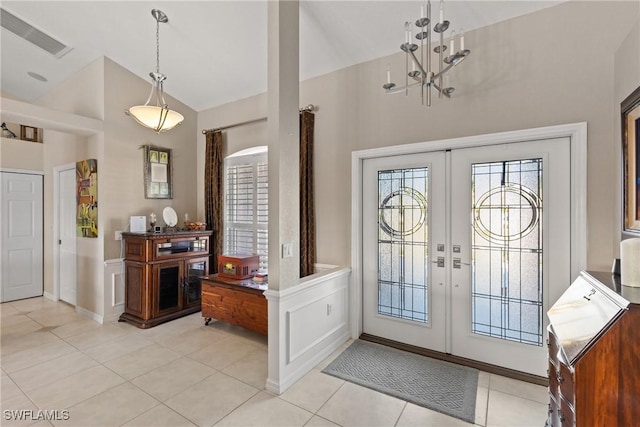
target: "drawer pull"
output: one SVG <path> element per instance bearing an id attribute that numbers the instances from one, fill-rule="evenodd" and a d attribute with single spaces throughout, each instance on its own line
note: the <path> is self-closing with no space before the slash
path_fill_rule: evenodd
<path id="1" fill-rule="evenodd" d="M 564 381 L 564 379 L 562 374 L 559 370 L 557 371 L 556 372 L 557 378 L 559 383 L 563 383 Z"/>
<path id="2" fill-rule="evenodd" d="M 557 410 L 560 422 L 563 423 L 567 420 L 566 419 L 563 415 L 562 411 L 559 409 Z"/>

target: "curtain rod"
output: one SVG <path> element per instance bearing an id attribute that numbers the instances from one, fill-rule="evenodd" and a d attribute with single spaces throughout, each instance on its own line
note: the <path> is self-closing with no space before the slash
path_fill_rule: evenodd
<path id="1" fill-rule="evenodd" d="M 201 134 L 206 134 L 212 132 L 220 131 L 236 127 L 242 126 L 259 122 L 267 120 L 267 117 L 263 117 L 254 119 L 225 126 L 211 129 L 203 129 Z M 303 111 L 312 112 L 316 111 L 316 105 L 310 104 L 305 107 L 299 108 L 299 113 L 302 113 Z"/>

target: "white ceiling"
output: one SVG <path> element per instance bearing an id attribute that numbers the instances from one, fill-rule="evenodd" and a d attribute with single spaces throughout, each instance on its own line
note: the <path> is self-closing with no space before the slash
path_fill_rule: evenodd
<path id="1" fill-rule="evenodd" d="M 160 71 L 168 76 L 164 91 L 198 111 L 267 91 L 267 1 L 261 1 L 43 1 L 3 1 L 0 7 L 74 49 L 59 59 L 3 28 L 1 32 L 1 92 L 28 101 L 33 101 L 99 57 L 106 56 L 147 81 L 149 72 L 155 70 L 155 20 L 149 11 L 158 7 L 168 15 L 169 23 L 160 25 Z M 403 25 L 406 20 L 416 21 L 423 1 L 344 1 L 300 0 L 300 79 L 304 80 L 399 51 L 399 46 L 403 41 Z M 562 1 L 462 1 L 448 0 L 444 2 L 445 18 L 451 21 L 451 29 L 468 31 L 555 5 Z M 42 82 L 27 76 L 28 71 L 47 77 L 48 82 Z M 437 20 L 438 1 L 434 0 L 432 8 Z"/>

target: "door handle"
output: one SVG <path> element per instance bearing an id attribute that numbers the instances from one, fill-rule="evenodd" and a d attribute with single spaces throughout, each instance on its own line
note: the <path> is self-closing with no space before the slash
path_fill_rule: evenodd
<path id="1" fill-rule="evenodd" d="M 438 266 L 436 267 L 444 268 L 445 264 L 445 258 L 441 256 L 436 257 L 438 258 L 432 262 Z"/>
<path id="2" fill-rule="evenodd" d="M 462 264 L 463 265 L 470 266 L 470 263 L 462 262 L 461 258 L 453 258 L 453 268 L 456 269 L 461 269 Z"/>

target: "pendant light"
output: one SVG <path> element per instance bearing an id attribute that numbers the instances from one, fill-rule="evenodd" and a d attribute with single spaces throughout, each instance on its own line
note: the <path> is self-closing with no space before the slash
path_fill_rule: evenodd
<path id="1" fill-rule="evenodd" d="M 159 23 L 168 23 L 168 18 L 165 13 L 158 9 L 154 9 L 150 12 L 156 21 L 156 71 L 149 73 L 152 81 L 152 87 L 148 98 L 144 105 L 139 105 L 131 107 L 125 113 L 133 117 L 142 126 L 152 129 L 158 133 L 169 130 L 182 123 L 184 119 L 183 115 L 169 108 L 164 99 L 163 84 L 166 79 L 165 75 L 159 72 Z M 150 105 L 150 103 L 155 94 L 155 105 Z"/>

